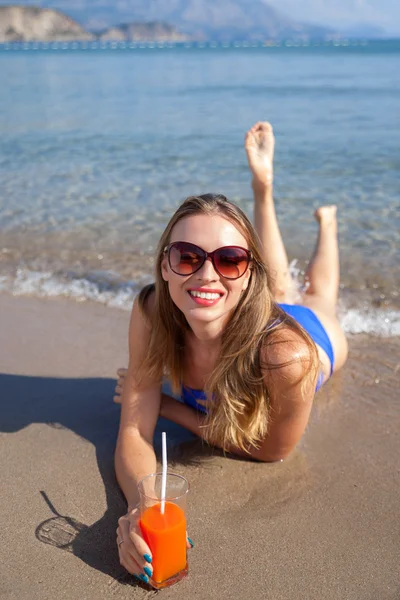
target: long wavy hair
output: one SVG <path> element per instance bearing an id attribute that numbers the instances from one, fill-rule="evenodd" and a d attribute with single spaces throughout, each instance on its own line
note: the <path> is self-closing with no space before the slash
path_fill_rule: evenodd
<path id="1" fill-rule="evenodd" d="M 220 354 L 205 386 L 207 397 L 207 415 L 203 425 L 205 440 L 226 450 L 233 446 L 249 452 L 249 447 L 256 447 L 267 435 L 269 415 L 269 390 L 264 381 L 263 371 L 268 365 L 261 365 L 260 350 L 273 333 L 284 324 L 298 332 L 308 345 L 313 360 L 305 368 L 304 377 L 311 373 L 316 363 L 317 354 L 315 344 L 304 330 L 277 306 L 273 299 L 269 285 L 269 273 L 263 260 L 260 241 L 251 223 L 242 210 L 230 202 L 222 195 L 207 194 L 187 198 L 176 211 L 170 220 L 159 241 L 155 265 L 155 283 L 144 287 L 139 296 L 139 304 L 144 316 L 148 318 L 146 307 L 149 296 L 153 295 L 151 317 L 148 321 L 151 329 L 148 351 L 139 371 L 144 376 L 156 379 L 166 376 L 170 379 L 174 393 L 180 393 L 184 380 L 185 358 L 185 332 L 190 329 L 184 315 L 173 302 L 170 296 L 167 282 L 162 278 L 161 265 L 165 256 L 164 249 L 169 244 L 172 230 L 181 219 L 195 215 L 219 215 L 228 220 L 239 230 L 246 239 L 253 258 L 248 286 L 241 296 L 221 337 Z"/>

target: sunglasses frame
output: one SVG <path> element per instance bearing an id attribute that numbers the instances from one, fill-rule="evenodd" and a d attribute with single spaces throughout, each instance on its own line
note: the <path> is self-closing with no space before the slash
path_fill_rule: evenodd
<path id="1" fill-rule="evenodd" d="M 176 274 L 183 277 L 188 277 L 200 270 L 208 258 L 211 258 L 211 260 L 214 270 L 222 277 L 229 280 L 234 280 L 239 279 L 244 276 L 250 265 L 253 260 L 253 257 L 251 251 L 247 249 L 240 246 L 235 245 L 225 246 L 218 248 L 211 252 L 207 252 L 200 247 L 190 242 L 177 241 L 169 244 L 164 248 L 163 253 L 167 253 L 168 263 L 172 271 Z M 191 273 L 187 274 L 177 273 L 171 265 L 170 254 L 171 248 L 176 244 L 188 244 L 198 249 L 204 255 L 204 259 L 200 263 L 198 267 Z M 237 277 L 231 278 L 232 277 L 227 277 L 220 272 L 215 263 L 214 256 L 218 251 L 225 249 L 226 248 L 236 248 L 242 250 L 246 253 L 248 259 L 246 267 L 243 273 Z"/>

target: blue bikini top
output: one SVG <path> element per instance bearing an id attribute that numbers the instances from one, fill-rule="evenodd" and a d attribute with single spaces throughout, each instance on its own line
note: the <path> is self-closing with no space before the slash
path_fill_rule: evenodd
<path id="1" fill-rule="evenodd" d="M 198 403 L 198 400 L 205 401 L 207 400 L 207 396 L 203 390 L 198 390 L 182 385 L 181 395 L 181 399 L 184 403 L 201 412 L 207 415 L 207 411 L 204 405 Z"/>
<path id="2" fill-rule="evenodd" d="M 324 328 L 319 320 L 311 310 L 305 307 L 296 305 L 278 304 L 282 309 L 299 323 L 308 333 L 312 339 L 324 349 L 330 360 L 331 364 L 331 374 L 332 376 L 334 360 L 333 348 L 329 338 Z M 204 391 L 195 389 L 182 385 L 181 396 L 181 400 L 186 404 L 207 415 L 207 411 L 204 405 L 198 403 L 198 400 L 206 401 L 207 397 Z M 324 375 L 322 371 L 319 374 L 316 386 L 316 393 L 320 388 L 324 381 Z"/>

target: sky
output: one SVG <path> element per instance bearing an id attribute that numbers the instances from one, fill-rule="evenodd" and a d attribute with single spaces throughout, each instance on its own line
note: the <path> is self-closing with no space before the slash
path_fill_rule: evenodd
<path id="1" fill-rule="evenodd" d="M 361 24 L 369 24 L 381 27 L 390 34 L 400 36 L 400 0 L 263 0 L 266 4 L 271 6 L 298 21 L 318 24 L 340 28 L 352 27 Z M 48 0 L 42 3 L 52 7 L 62 7 L 68 13 L 67 6 L 74 7 L 92 5 L 94 13 L 96 7 L 118 4 L 127 8 L 132 0 Z M 40 0 L 0 0 L 0 6 L 12 4 L 41 5 Z"/>
<path id="2" fill-rule="evenodd" d="M 351 27 L 361 23 L 366 23 L 382 27 L 390 33 L 400 34 L 400 0 L 293 0 L 265 0 L 266 3 L 290 16 L 296 20 L 336 27 Z"/>

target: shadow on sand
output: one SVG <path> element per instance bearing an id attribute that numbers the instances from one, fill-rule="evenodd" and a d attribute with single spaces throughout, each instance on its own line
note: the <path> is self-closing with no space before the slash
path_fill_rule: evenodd
<path id="1" fill-rule="evenodd" d="M 38 540 L 71 552 L 92 567 L 123 583 L 141 585 L 136 578 L 131 577 L 120 565 L 115 547 L 115 535 L 118 518 L 126 511 L 126 504 L 115 478 L 113 458 L 119 423 L 120 407 L 112 402 L 115 380 L 95 378 L 87 379 L 72 379 L 36 377 L 0 374 L 0 387 L 4 401 L 0 416 L 0 432 L 10 433 L 18 431 L 34 423 L 43 423 L 56 428 L 66 428 L 95 445 L 98 466 L 105 488 L 107 508 L 102 518 L 90 526 L 84 524 L 68 516 L 60 514 L 44 490 L 38 490 L 49 507 L 49 518 L 38 525 L 35 533 Z M 188 431 L 160 417 L 156 431 L 155 440 L 161 440 L 161 431 L 166 431 L 169 443 L 169 464 L 196 465 L 219 452 L 204 445 Z M 155 445 L 157 455 L 160 456 L 160 443 Z"/>

